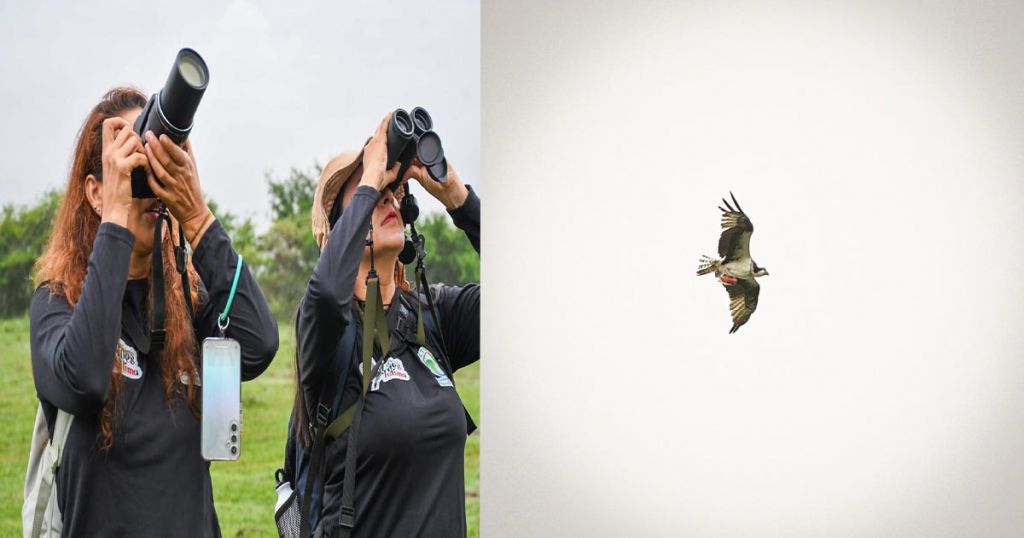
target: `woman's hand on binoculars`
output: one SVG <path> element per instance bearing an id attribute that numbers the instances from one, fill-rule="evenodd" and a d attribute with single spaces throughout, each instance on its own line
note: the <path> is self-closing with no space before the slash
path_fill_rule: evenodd
<path id="1" fill-rule="evenodd" d="M 158 140 L 151 131 L 147 131 L 145 150 L 154 173 L 149 179 L 149 184 L 153 191 L 161 200 L 175 219 L 183 225 L 187 241 L 195 247 L 208 227 L 213 223 L 214 217 L 202 196 L 195 160 L 190 141 L 186 140 L 183 147 L 179 147 L 166 135 L 161 135 Z"/>
<path id="2" fill-rule="evenodd" d="M 101 219 L 105 222 L 113 222 L 122 226 L 126 226 L 132 202 L 131 171 L 138 167 L 150 168 L 141 140 L 126 120 L 116 116 L 104 120 L 102 127 L 102 151 L 101 155 L 103 179 L 102 186 L 103 211 Z"/>
<path id="3" fill-rule="evenodd" d="M 369 185 L 380 191 L 396 179 L 400 164 L 396 162 L 390 170 L 386 169 L 387 153 L 387 126 L 391 116 L 390 111 L 379 125 L 371 139 L 364 148 L 362 160 L 363 172 L 359 185 Z"/>
<path id="4" fill-rule="evenodd" d="M 426 167 L 422 165 L 418 159 L 414 159 L 403 179 L 413 178 L 421 184 L 425 190 L 449 209 L 455 209 L 462 206 L 468 196 L 468 191 L 449 162 L 446 182 L 442 183 L 435 180 L 430 176 Z"/>

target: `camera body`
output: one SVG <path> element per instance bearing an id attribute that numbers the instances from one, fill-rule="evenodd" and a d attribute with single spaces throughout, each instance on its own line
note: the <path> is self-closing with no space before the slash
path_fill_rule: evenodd
<path id="1" fill-rule="evenodd" d="M 156 94 L 150 97 L 135 123 L 133 129 L 141 138 L 147 130 L 152 132 L 156 137 L 165 134 L 178 145 L 183 144 L 190 134 L 193 124 L 193 118 L 209 81 L 209 72 L 205 62 L 197 52 L 189 48 L 184 48 L 179 51 L 164 87 Z M 152 198 L 156 196 L 148 184 L 145 169 L 140 167 L 132 170 L 132 197 L 137 198 Z"/>

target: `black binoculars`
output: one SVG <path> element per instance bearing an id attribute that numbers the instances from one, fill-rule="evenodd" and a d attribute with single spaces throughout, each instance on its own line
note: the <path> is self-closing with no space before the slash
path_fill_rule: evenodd
<path id="1" fill-rule="evenodd" d="M 189 48 L 184 48 L 179 51 L 164 87 L 150 98 L 134 124 L 134 130 L 141 138 L 148 129 L 158 138 L 161 134 L 165 134 L 178 145 L 183 144 L 188 137 L 193 125 L 193 118 L 209 81 L 208 69 L 202 57 L 195 51 Z M 156 196 L 148 185 L 145 168 L 140 167 L 132 170 L 132 197 L 137 198 L 152 198 Z"/>
<path id="2" fill-rule="evenodd" d="M 443 183 L 447 181 L 447 163 L 439 135 L 432 130 L 433 126 L 432 118 L 424 108 L 416 107 L 410 112 L 400 109 L 394 110 L 387 128 L 387 168 L 391 168 L 395 162 L 401 163 L 398 173 L 398 178 L 402 178 L 415 157 L 426 167 L 431 178 L 436 181 Z M 400 207 L 403 222 L 411 226 L 412 235 L 405 238 L 405 243 L 398 259 L 404 264 L 410 264 L 419 256 L 421 260 L 425 254 L 423 236 L 416 231 L 414 223 L 419 215 L 419 208 L 415 197 L 405 184 L 405 194 Z M 397 180 L 389 188 L 401 188 L 401 182 Z"/>
<path id="3" fill-rule="evenodd" d="M 423 107 L 417 107 L 408 112 L 403 109 L 396 109 L 391 116 L 387 131 L 387 168 L 392 167 L 396 161 L 401 163 L 399 178 L 403 176 L 415 156 L 426 167 L 431 178 L 442 183 L 447 181 L 447 163 L 439 135 L 432 130 L 433 125 L 431 116 Z"/>

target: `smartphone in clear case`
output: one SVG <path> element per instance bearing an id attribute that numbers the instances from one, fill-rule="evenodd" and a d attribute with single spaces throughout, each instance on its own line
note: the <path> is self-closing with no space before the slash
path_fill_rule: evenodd
<path id="1" fill-rule="evenodd" d="M 202 384 L 201 455 L 205 460 L 238 460 L 241 451 L 240 350 L 240 346 L 236 340 L 228 338 L 208 338 L 203 341 L 202 352 Z"/>

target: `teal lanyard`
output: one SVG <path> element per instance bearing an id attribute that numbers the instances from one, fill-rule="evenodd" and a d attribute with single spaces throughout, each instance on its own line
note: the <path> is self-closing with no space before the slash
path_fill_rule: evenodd
<path id="1" fill-rule="evenodd" d="M 240 276 L 243 263 L 243 258 L 240 253 L 237 260 L 235 272 L 228 299 L 223 311 L 218 319 L 218 326 L 222 335 L 227 328 L 230 322 L 228 314 L 232 306 Z"/>

